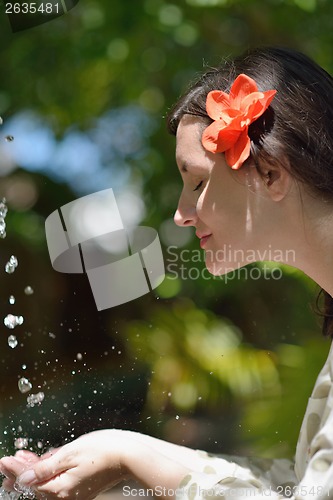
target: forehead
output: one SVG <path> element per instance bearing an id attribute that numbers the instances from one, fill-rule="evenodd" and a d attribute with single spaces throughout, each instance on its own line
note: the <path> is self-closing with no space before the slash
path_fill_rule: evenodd
<path id="1" fill-rule="evenodd" d="M 189 115 L 184 115 L 178 126 L 176 137 L 176 157 L 178 165 L 180 166 L 190 161 L 199 154 L 203 154 L 204 149 L 201 143 L 202 132 L 207 125 L 197 117 Z"/>

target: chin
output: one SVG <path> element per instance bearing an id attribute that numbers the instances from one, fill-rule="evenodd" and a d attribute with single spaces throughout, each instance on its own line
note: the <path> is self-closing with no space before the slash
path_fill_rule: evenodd
<path id="1" fill-rule="evenodd" d="M 236 262 L 238 263 L 230 262 L 219 262 L 213 261 L 206 259 L 205 263 L 206 265 L 207 270 L 214 276 L 220 276 L 225 275 L 242 267 L 247 264 Z"/>

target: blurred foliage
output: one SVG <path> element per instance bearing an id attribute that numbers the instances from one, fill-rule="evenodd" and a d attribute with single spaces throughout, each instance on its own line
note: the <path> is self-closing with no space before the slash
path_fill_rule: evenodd
<path id="1" fill-rule="evenodd" d="M 161 405 L 166 406 L 168 401 L 177 408 L 185 410 L 219 404 L 222 397 L 227 397 L 226 392 L 235 397 L 249 397 L 256 393 L 279 393 L 279 382 L 275 366 L 267 352 L 248 346 L 240 347 L 241 333 L 233 324 L 206 311 L 195 308 L 194 304 L 184 301 L 177 301 L 171 308 L 159 307 L 149 313 L 149 323 L 141 322 L 131 322 L 128 327 L 129 340 L 133 353 L 151 366 L 153 375 L 147 403 L 156 411 Z"/>
<path id="2" fill-rule="evenodd" d="M 182 258 L 181 249 L 198 249 L 192 233 L 175 227 L 171 221 L 181 187 L 174 159 L 174 139 L 166 134 L 164 117 L 174 101 L 204 67 L 217 65 L 224 58 L 256 45 L 285 45 L 301 50 L 333 73 L 333 2 L 329 0 L 136 0 L 130 3 L 117 0 L 83 0 L 65 16 L 23 32 L 12 33 L 1 2 L 0 9 L 0 115 L 5 120 L 0 132 L 0 195 L 7 198 L 10 210 L 7 218 L 8 236 L 0 245 L 1 266 L 11 254 L 18 255 L 20 266 L 14 276 L 4 276 L 1 289 L 2 315 L 14 310 L 8 304 L 9 293 L 17 296 L 16 310 L 26 318 L 15 352 L 7 346 L 7 331 L 1 339 L 1 410 L 9 447 L 16 436 L 33 436 L 53 445 L 101 425 L 122 425 L 180 442 L 213 450 L 258 453 L 268 456 L 292 455 L 308 395 L 326 355 L 329 344 L 321 339 L 318 321 L 311 307 L 317 291 L 313 283 L 294 269 L 283 267 L 283 278 L 274 280 L 273 267 L 264 279 L 218 279 L 205 275 L 203 258 L 193 263 Z M 145 210 L 143 222 L 158 229 L 163 243 L 168 277 L 156 293 L 98 314 L 84 276 L 62 275 L 51 270 L 44 235 L 44 220 L 53 210 L 83 194 L 82 179 L 93 187 L 98 174 L 96 164 L 88 161 L 79 143 L 71 148 L 74 184 L 66 180 L 71 166 L 55 161 L 65 138 L 73 132 L 85 143 L 94 144 L 102 160 L 102 172 L 112 172 L 111 177 L 101 177 L 103 187 L 114 187 L 112 180 L 128 169 L 129 173 L 119 191 L 129 185 L 136 187 Z M 25 165 L 46 145 L 38 137 L 25 145 L 19 133 L 11 143 L 5 144 L 4 137 L 12 131 L 7 123 L 25 111 L 41 118 L 41 129 L 52 131 L 52 148 L 43 153 L 44 165 Z M 27 374 L 36 387 L 45 388 L 49 417 L 45 416 L 42 404 L 38 414 L 54 428 L 51 434 L 39 425 L 35 434 L 27 424 L 30 414 L 17 388 L 17 378 Z M 80 401 L 79 415 L 91 415 L 91 407 L 103 398 L 100 414 L 77 424 L 76 411 L 65 401 Z M 27 283 L 33 286 L 36 294 L 28 299 L 22 292 Z M 150 123 L 136 116 L 134 109 L 141 109 Z M 100 392 L 106 376 L 112 389 Z M 125 377 L 130 381 L 124 394 L 120 388 Z M 36 132 L 38 124 L 31 119 L 30 126 Z M 170 245 L 176 246 L 176 257 L 170 253 Z M 77 353 L 83 354 L 83 364 L 78 363 Z M 20 157 L 13 153 L 21 147 Z M 109 141 L 112 152 L 104 147 Z"/>

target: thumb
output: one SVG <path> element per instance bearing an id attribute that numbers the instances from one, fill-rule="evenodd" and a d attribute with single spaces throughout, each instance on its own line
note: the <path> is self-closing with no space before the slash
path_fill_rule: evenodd
<path id="1" fill-rule="evenodd" d="M 20 475 L 17 482 L 21 485 L 26 486 L 32 486 L 38 483 L 44 482 L 59 474 L 68 468 L 66 458 L 61 456 L 61 452 L 57 452 L 53 453 L 51 451 L 51 455 L 44 459 L 42 459 L 36 463 L 31 467 Z"/>

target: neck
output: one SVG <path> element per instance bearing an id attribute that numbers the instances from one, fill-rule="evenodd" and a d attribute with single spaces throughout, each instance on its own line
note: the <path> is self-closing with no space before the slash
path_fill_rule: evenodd
<path id="1" fill-rule="evenodd" d="M 302 195 L 302 203 L 298 206 L 298 210 L 290 212 L 289 217 L 284 220 L 290 222 L 284 226 L 284 233 L 278 244 L 277 248 L 281 248 L 284 259 L 284 263 L 291 265 L 301 270 L 318 284 L 323 289 L 333 296 L 333 208 L 331 204 L 316 200 L 312 197 L 308 196 L 311 199 L 306 201 Z"/>

